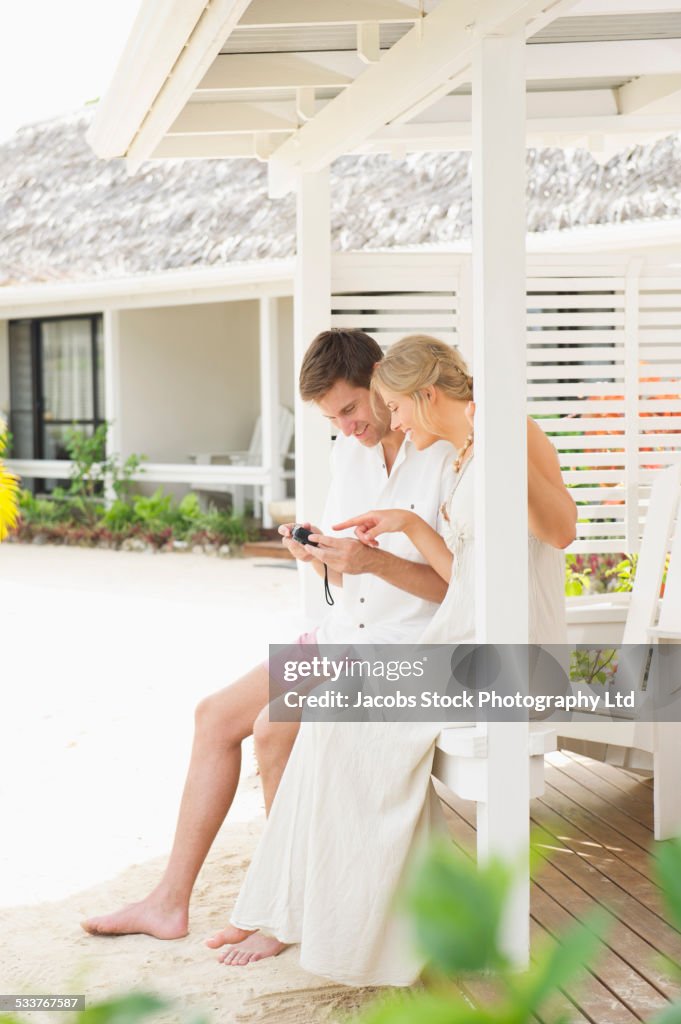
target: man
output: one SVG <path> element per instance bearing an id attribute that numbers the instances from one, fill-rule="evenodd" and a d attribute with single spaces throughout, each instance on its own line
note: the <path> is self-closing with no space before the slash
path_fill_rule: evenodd
<path id="1" fill-rule="evenodd" d="M 189 903 L 194 882 L 234 798 L 240 772 L 242 740 L 253 733 L 268 813 L 299 728 L 297 723 L 269 723 L 269 674 L 267 664 L 260 664 L 236 682 L 201 701 L 196 710 L 194 742 L 170 858 L 160 883 L 147 897 L 112 914 L 86 920 L 81 926 L 92 934 L 146 933 L 165 940 L 187 935 Z M 383 357 L 379 345 L 361 330 L 322 331 L 307 350 L 300 373 L 300 393 L 304 401 L 313 401 L 339 434 L 332 451 L 332 479 L 324 519 L 324 530 L 369 508 L 407 507 L 414 510 L 435 527 L 440 505 L 449 493 L 453 448 L 443 441 L 418 454 L 401 432 L 390 430 L 390 412 L 369 390 L 373 366 Z M 298 644 L 416 642 L 446 593 L 447 586 L 402 534 L 390 535 L 378 550 L 367 547 L 352 537 L 323 536 L 317 549 L 291 540 L 291 525 L 280 528 L 285 546 L 301 562 L 308 562 L 322 577 L 326 565 L 330 584 L 337 588 L 335 604 L 317 630 L 299 638 Z M 220 932 L 209 944 L 216 947 L 224 941 Z"/>

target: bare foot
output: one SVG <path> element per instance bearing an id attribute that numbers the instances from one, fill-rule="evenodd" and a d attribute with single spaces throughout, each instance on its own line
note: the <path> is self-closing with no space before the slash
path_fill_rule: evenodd
<path id="1" fill-rule="evenodd" d="M 151 895 L 144 900 L 128 905 L 114 913 L 108 915 L 93 917 L 81 922 L 81 927 L 87 932 L 94 935 L 146 934 L 160 939 L 169 940 L 180 938 L 188 935 L 188 911 L 184 908 L 168 908 Z"/>
<path id="2" fill-rule="evenodd" d="M 230 924 L 225 928 L 206 940 L 205 944 L 211 948 L 218 948 L 224 945 L 233 945 L 241 942 L 254 933 L 254 931 L 244 930 Z"/>
<path id="3" fill-rule="evenodd" d="M 285 944 L 272 937 L 263 935 L 260 931 L 256 931 L 247 935 L 247 937 L 233 945 L 219 957 L 219 961 L 226 965 L 233 966 L 241 966 L 267 958 L 276 956 L 286 948 Z"/>

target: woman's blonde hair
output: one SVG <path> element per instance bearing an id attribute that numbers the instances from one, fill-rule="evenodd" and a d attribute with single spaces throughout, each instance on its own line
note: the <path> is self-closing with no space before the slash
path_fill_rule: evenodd
<path id="1" fill-rule="evenodd" d="M 371 382 L 372 390 L 382 385 L 393 392 L 410 396 L 414 401 L 416 414 L 424 428 L 429 429 L 426 400 L 423 393 L 426 388 L 436 386 L 450 398 L 467 402 L 473 400 L 473 378 L 469 375 L 467 365 L 457 349 L 433 337 L 419 334 L 405 337 L 390 347 L 381 361 L 376 364 Z"/>

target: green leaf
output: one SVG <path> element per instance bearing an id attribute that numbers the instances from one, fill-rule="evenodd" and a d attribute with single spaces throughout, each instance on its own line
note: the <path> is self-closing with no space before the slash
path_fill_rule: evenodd
<path id="1" fill-rule="evenodd" d="M 559 942 L 548 948 L 540 955 L 526 978 L 521 980 L 516 991 L 524 999 L 528 1015 L 539 1011 L 543 1002 L 557 990 L 571 983 L 580 972 L 593 962 L 602 944 L 602 936 L 606 933 L 609 916 L 603 911 L 596 911 L 581 922 L 576 923 L 561 936 Z"/>
<path id="2" fill-rule="evenodd" d="M 497 1013 L 491 1014 L 483 1008 L 472 1007 L 461 998 L 444 993 L 419 992 L 412 997 L 399 993 L 381 999 L 362 1013 L 359 1020 L 362 1024 L 513 1024 L 518 1019 Z"/>
<path id="3" fill-rule="evenodd" d="M 662 890 L 663 897 L 676 928 L 681 932 L 681 837 L 663 842 L 656 846 L 655 857 L 655 862 L 657 877 Z"/>
<path id="4" fill-rule="evenodd" d="M 170 1005 L 169 1001 L 153 994 L 141 992 L 134 992 L 129 994 L 99 1003 L 87 1008 L 78 1015 L 78 1024 L 134 1024 L 165 1009 Z"/>
<path id="5" fill-rule="evenodd" d="M 650 1024 L 681 1024 L 681 1002 L 676 1002 L 663 1010 L 652 1018 Z"/>
<path id="6" fill-rule="evenodd" d="M 511 885 L 511 872 L 507 866 L 494 860 L 480 867 L 455 852 L 452 845 L 442 842 L 434 845 L 408 890 L 407 903 L 414 917 L 417 943 L 435 967 L 448 975 L 469 971 L 480 971 L 505 965 L 506 959 L 499 947 L 499 934 L 502 916 Z"/>

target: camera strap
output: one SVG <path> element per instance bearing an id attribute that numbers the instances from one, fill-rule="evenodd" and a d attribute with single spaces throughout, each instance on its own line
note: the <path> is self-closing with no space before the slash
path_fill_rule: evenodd
<path id="1" fill-rule="evenodd" d="M 324 568 L 324 590 L 326 602 L 328 606 L 333 606 L 335 602 L 330 589 L 328 578 L 328 568 L 325 563 Z"/>

